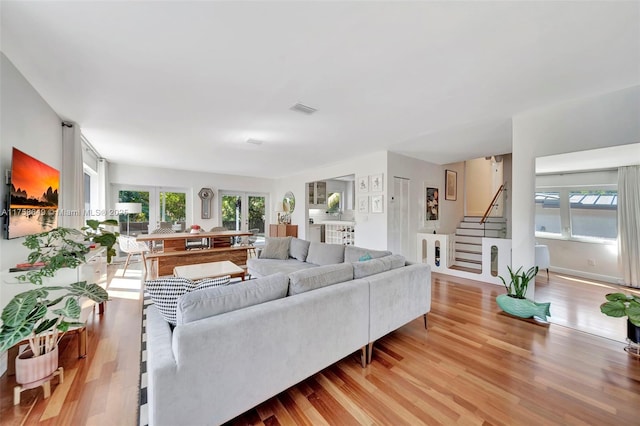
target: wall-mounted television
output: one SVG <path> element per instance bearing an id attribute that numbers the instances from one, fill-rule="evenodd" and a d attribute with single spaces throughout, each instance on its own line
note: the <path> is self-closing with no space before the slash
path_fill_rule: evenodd
<path id="1" fill-rule="evenodd" d="M 9 206 L 6 237 L 10 239 L 40 233 L 56 228 L 58 219 L 58 200 L 60 177 L 59 171 L 48 165 L 13 147 L 8 201 Z"/>

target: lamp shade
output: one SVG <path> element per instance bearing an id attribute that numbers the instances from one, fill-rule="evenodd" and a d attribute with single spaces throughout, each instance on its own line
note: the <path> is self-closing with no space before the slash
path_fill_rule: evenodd
<path id="1" fill-rule="evenodd" d="M 142 204 L 140 203 L 116 203 L 115 205 L 115 209 L 122 212 L 124 214 L 137 214 L 142 212 Z"/>

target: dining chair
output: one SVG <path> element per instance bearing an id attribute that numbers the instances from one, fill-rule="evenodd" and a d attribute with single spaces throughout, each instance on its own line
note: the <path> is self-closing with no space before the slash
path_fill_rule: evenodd
<path id="1" fill-rule="evenodd" d="M 118 238 L 118 242 L 121 252 L 127 253 L 127 257 L 124 268 L 123 277 L 125 274 L 131 258 L 134 255 L 140 255 L 143 264 L 144 272 L 144 280 L 147 276 L 147 269 L 145 253 L 148 253 L 150 250 L 146 243 L 137 241 L 135 237 L 120 235 Z"/>

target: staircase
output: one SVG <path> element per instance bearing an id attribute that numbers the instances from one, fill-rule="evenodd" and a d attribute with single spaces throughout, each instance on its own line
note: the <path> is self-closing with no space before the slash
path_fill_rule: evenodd
<path id="1" fill-rule="evenodd" d="M 506 238 L 506 218 L 490 217 L 486 218 L 485 223 L 480 223 L 483 217 L 465 217 L 455 232 L 455 264 L 450 268 L 480 274 L 482 271 L 482 237 L 501 238 Z"/>

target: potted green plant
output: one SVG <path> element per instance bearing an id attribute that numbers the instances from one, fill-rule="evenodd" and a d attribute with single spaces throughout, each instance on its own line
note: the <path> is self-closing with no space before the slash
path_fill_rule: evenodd
<path id="1" fill-rule="evenodd" d="M 84 262 L 84 255 L 88 250 L 82 242 L 82 234 L 76 230 L 65 228 L 56 229 L 27 237 L 23 245 L 32 250 L 28 257 L 30 264 L 42 263 L 42 267 L 17 277 L 19 281 L 34 284 L 34 288 L 14 296 L 4 308 L 0 317 L 2 324 L 0 328 L 0 353 L 5 351 L 22 341 L 28 341 L 30 348 L 17 356 L 16 363 L 16 381 L 24 385 L 23 389 L 28 389 L 45 380 L 58 368 L 58 343 L 68 328 L 85 326 L 80 320 L 82 298 L 87 298 L 97 303 L 108 301 L 108 293 L 97 284 L 88 284 L 83 281 L 61 286 L 42 286 L 43 277 L 53 277 L 58 270 L 65 267 L 75 268 Z"/>
<path id="2" fill-rule="evenodd" d="M 507 294 L 501 294 L 496 297 L 496 301 L 500 308 L 507 313 L 522 318 L 535 318 L 546 322 L 549 315 L 550 317 L 550 303 L 539 303 L 526 299 L 526 294 L 530 281 L 538 274 L 538 267 L 534 266 L 524 272 L 522 267 L 518 268 L 515 272 L 508 266 L 507 268 L 510 275 L 509 283 L 501 276 L 499 276 L 507 291 Z"/>
<path id="3" fill-rule="evenodd" d="M 37 269 L 29 271 L 25 274 L 17 277 L 19 281 L 42 285 L 44 277 L 53 277 L 58 270 L 62 268 L 75 268 L 84 262 L 84 256 L 89 250 L 84 242 L 84 236 L 80 231 L 69 228 L 60 227 L 49 231 L 32 235 L 26 237 L 23 245 L 32 251 L 28 254 L 28 263 L 32 265 L 39 265 Z"/>
<path id="4" fill-rule="evenodd" d="M 116 251 L 113 247 L 117 241 L 119 234 L 118 232 L 112 232 L 106 229 L 104 226 L 118 226 L 118 220 L 109 219 L 104 221 L 92 220 L 87 220 L 87 226 L 81 228 L 85 236 L 85 240 L 94 242 L 106 247 L 107 263 L 111 263 L 112 257 L 116 255 Z"/>
<path id="5" fill-rule="evenodd" d="M 607 301 L 600 305 L 601 312 L 608 316 L 619 318 L 622 317 L 627 317 L 627 335 L 628 339 L 637 344 L 640 344 L 640 297 L 617 292 L 604 295 Z"/>

